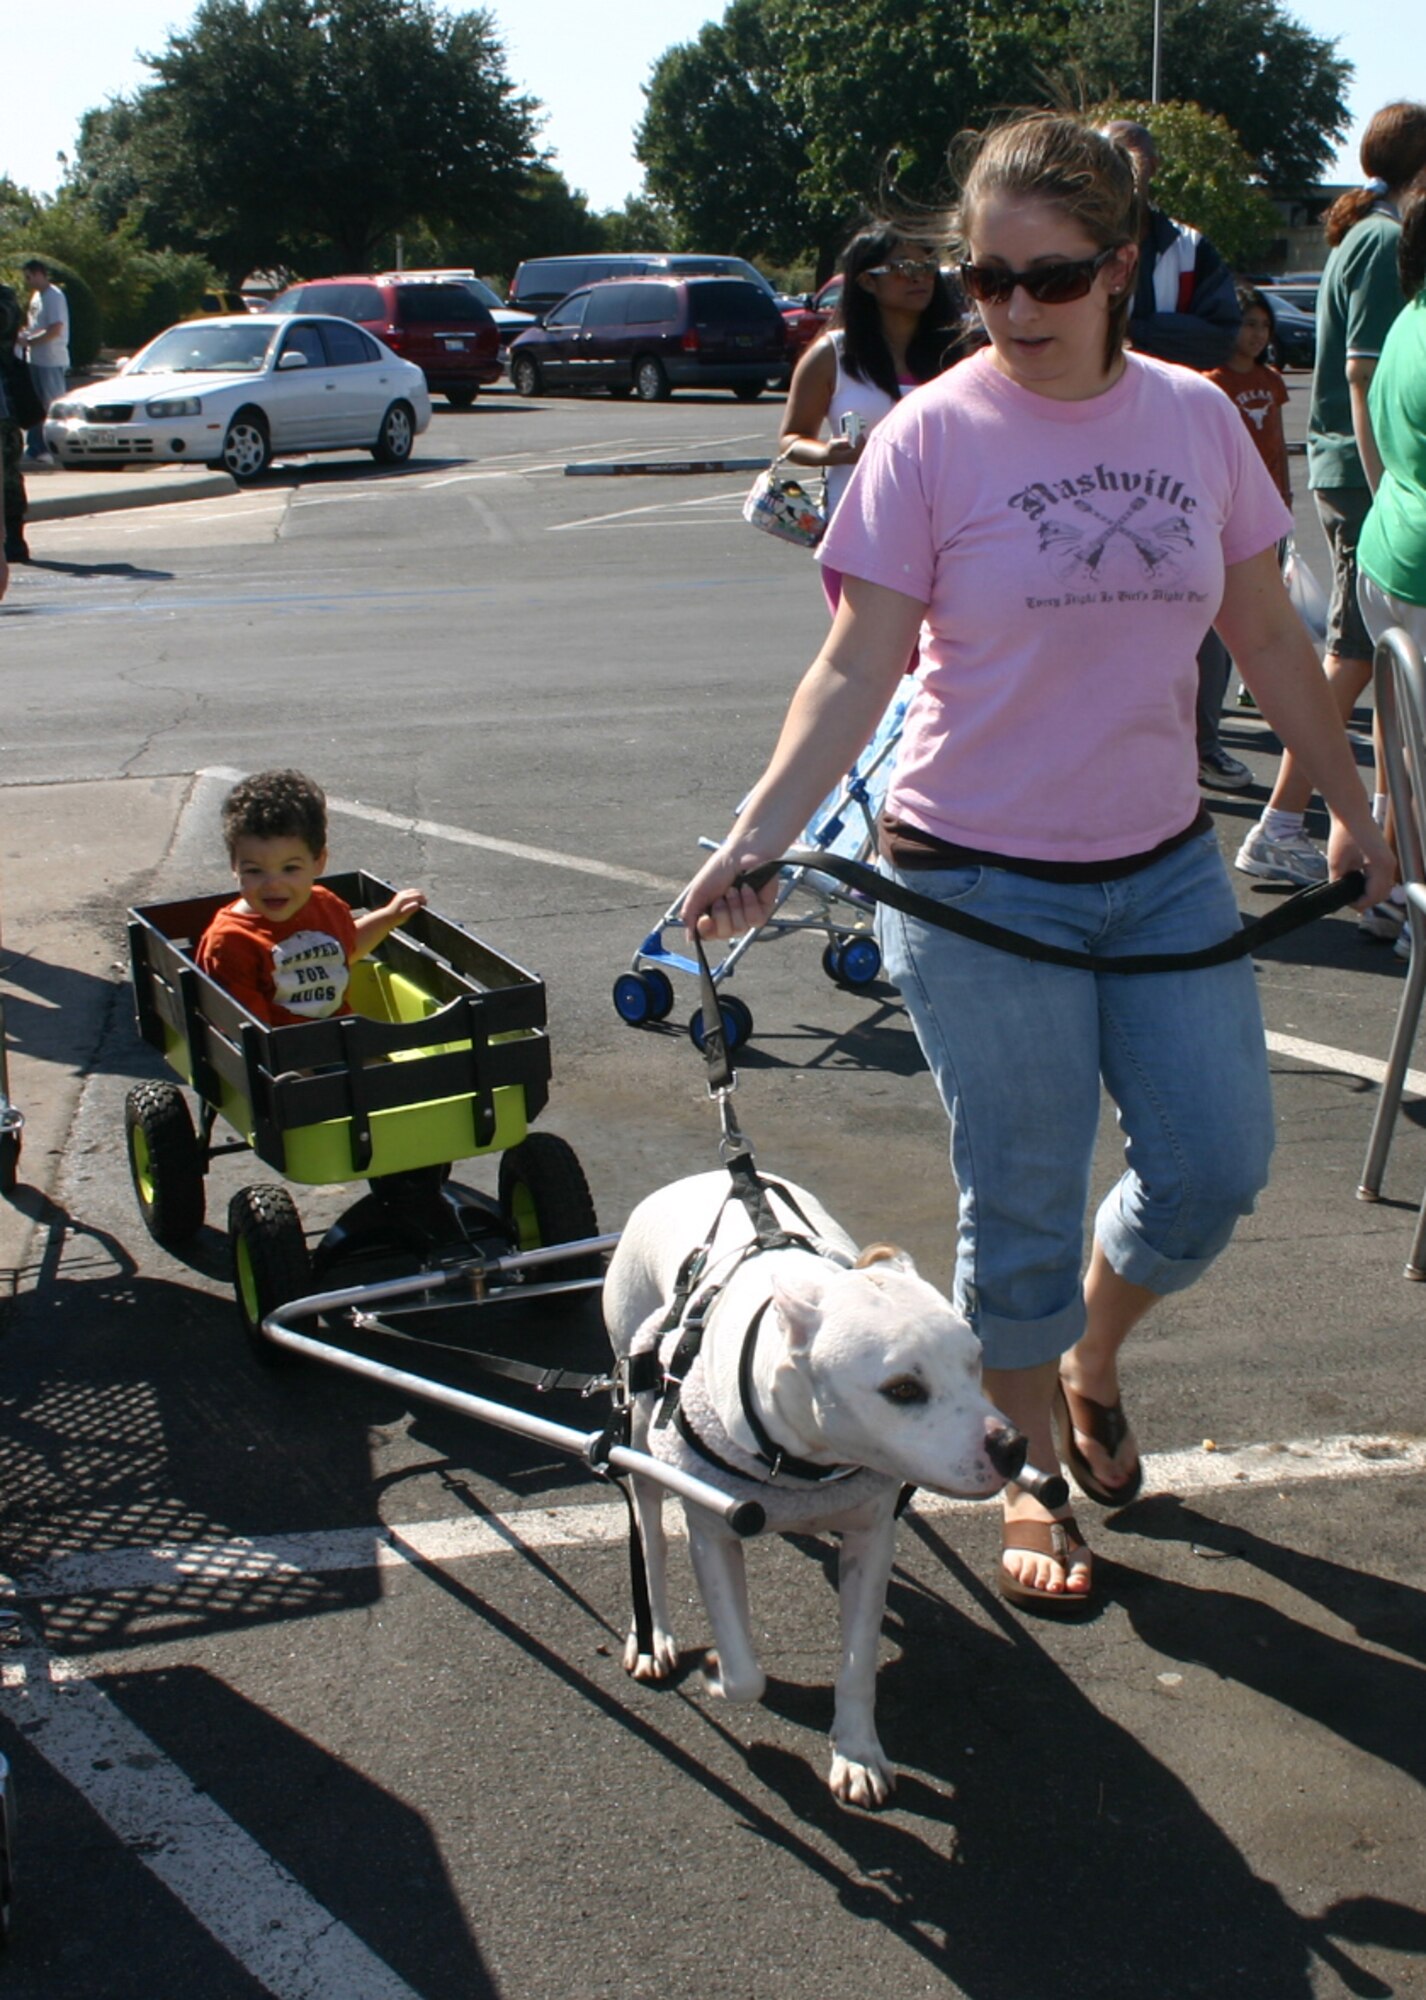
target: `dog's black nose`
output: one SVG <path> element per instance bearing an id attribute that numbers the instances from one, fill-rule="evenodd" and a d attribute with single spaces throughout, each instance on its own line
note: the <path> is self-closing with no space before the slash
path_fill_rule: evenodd
<path id="1" fill-rule="evenodd" d="M 1014 1480 L 1025 1465 L 1028 1454 L 1028 1444 L 1023 1435 L 1007 1423 L 992 1423 L 987 1425 L 985 1444 L 986 1454 L 994 1470 L 1007 1480 Z"/>

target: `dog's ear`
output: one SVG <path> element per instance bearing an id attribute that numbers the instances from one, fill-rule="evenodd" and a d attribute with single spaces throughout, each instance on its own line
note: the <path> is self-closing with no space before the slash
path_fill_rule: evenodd
<path id="1" fill-rule="evenodd" d="M 790 1283 L 782 1276 L 774 1275 L 772 1282 L 772 1295 L 774 1307 L 787 1338 L 789 1351 L 794 1354 L 806 1350 L 821 1323 L 824 1288 L 819 1277 L 809 1272 L 799 1274 L 796 1283 Z"/>
<path id="2" fill-rule="evenodd" d="M 888 1265 L 891 1269 L 910 1275 L 915 1275 L 915 1265 L 909 1254 L 897 1246 L 885 1243 L 878 1243 L 867 1246 L 860 1252 L 853 1268 L 857 1270 L 866 1270 L 878 1265 Z"/>

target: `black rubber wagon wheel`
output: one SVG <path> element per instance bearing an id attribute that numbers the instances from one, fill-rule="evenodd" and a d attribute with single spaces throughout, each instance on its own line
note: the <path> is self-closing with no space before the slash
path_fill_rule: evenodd
<path id="1" fill-rule="evenodd" d="M 0 1195 L 8 1197 L 14 1194 L 18 1181 L 18 1170 L 22 1139 L 17 1131 L 0 1132 Z"/>
<path id="2" fill-rule="evenodd" d="M 298 1208 L 285 1188 L 276 1184 L 259 1184 L 242 1189 L 231 1199 L 228 1214 L 235 1296 L 243 1329 L 258 1356 L 266 1365 L 289 1365 L 294 1359 L 291 1352 L 266 1339 L 261 1332 L 262 1319 L 282 1305 L 313 1292 L 315 1280 Z"/>
<path id="3" fill-rule="evenodd" d="M 165 1248 L 176 1248 L 191 1241 L 203 1224 L 206 1204 L 202 1158 L 192 1117 L 181 1091 L 171 1084 L 152 1082 L 136 1085 L 127 1095 L 125 1109 L 126 1146 L 132 1180 L 142 1218 L 153 1240 Z"/>
<path id="4" fill-rule="evenodd" d="M 553 1134 L 536 1133 L 500 1156 L 498 1183 L 499 1204 L 514 1250 L 525 1251 L 591 1238 L 599 1234 L 593 1200 L 577 1156 L 567 1142 Z M 602 1259 L 597 1252 L 552 1267 L 551 1276 L 566 1278 L 593 1278 L 602 1275 Z"/>

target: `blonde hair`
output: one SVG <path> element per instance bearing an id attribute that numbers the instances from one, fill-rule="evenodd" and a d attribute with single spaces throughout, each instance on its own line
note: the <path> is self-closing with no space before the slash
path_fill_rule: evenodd
<path id="1" fill-rule="evenodd" d="M 1059 210 L 1102 250 L 1138 243 L 1143 209 L 1129 150 L 1076 118 L 1049 111 L 1024 114 L 982 133 L 961 135 L 951 150 L 962 192 L 951 218 L 952 235 L 967 256 L 978 208 L 994 196 L 1039 200 Z M 1133 283 L 1112 302 L 1107 333 L 1106 366 L 1111 366 L 1124 346 L 1133 295 Z"/>

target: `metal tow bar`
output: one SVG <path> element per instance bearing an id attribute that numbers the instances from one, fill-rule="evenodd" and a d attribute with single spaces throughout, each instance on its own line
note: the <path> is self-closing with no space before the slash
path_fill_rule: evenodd
<path id="1" fill-rule="evenodd" d="M 612 1441 L 608 1430 L 585 1432 L 510 1407 L 319 1340 L 287 1323 L 352 1308 L 358 1310 L 469 1281 L 469 1267 L 456 1266 L 383 1282 L 311 1295 L 284 1304 L 261 1322 L 264 1337 L 294 1353 L 580 1457 L 597 1473 L 638 1474 L 715 1515 L 741 1538 L 761 1534 L 766 1524 L 765 1509 L 756 1501 L 737 1501 L 701 1480 L 633 1448 Z M 483 1276 L 511 1271 L 528 1265 L 568 1259 L 572 1251 L 612 1248 L 619 1238 L 614 1235 L 491 1260 L 481 1267 Z"/>

